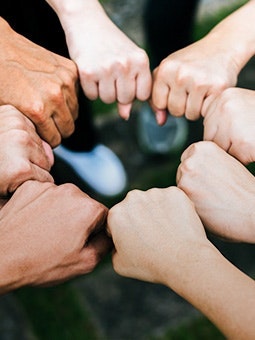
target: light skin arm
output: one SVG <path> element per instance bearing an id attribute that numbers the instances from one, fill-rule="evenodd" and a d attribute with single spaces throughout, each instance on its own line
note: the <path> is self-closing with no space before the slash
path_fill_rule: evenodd
<path id="1" fill-rule="evenodd" d="M 107 213 L 107 208 L 92 199 L 73 185 L 69 184 L 58 186 L 51 183 L 42 183 L 34 181 L 28 181 L 19 187 L 9 201 L 1 200 L 0 221 L 0 295 L 23 286 L 53 285 L 70 279 L 76 276 L 90 273 L 100 261 L 110 250 L 112 246 L 111 241 L 104 231 L 104 225 Z"/>
<path id="2" fill-rule="evenodd" d="M 92 100 L 99 98 L 106 103 L 118 102 L 118 110 L 121 117 L 128 119 L 133 102 L 136 98 L 143 101 L 148 99 L 151 93 L 151 76 L 148 57 L 145 52 L 126 36 L 110 19 L 105 12 L 99 1 L 95 0 L 78 0 L 74 1 L 70 0 L 47 0 L 50 6 L 55 10 L 62 24 L 65 34 L 70 56 L 74 60 L 78 67 L 81 85 L 86 96 Z"/>
<path id="3" fill-rule="evenodd" d="M 25 116 L 15 108 L 9 105 L 0 106 L 0 157 L 1 161 L 0 178 L 0 196 L 5 196 L 15 191 L 19 185 L 28 180 L 34 179 L 43 182 L 53 182 L 53 179 L 49 172 L 54 160 L 52 151 L 49 145 L 39 137 L 32 122 Z"/>
<path id="4" fill-rule="evenodd" d="M 194 120 L 203 114 L 203 102 L 208 97 L 219 94 L 222 90 L 236 85 L 238 74 L 244 66 L 255 53 L 255 29 L 253 24 L 255 12 L 255 1 L 251 0 L 246 4 L 223 20 L 202 39 L 170 55 L 165 59 L 161 63 L 154 71 L 152 97 L 152 106 L 157 114 L 158 122 L 162 124 L 165 122 L 167 108 L 173 116 L 180 116 L 184 115 L 189 119 Z"/>
<path id="5" fill-rule="evenodd" d="M 254 282 L 225 259 L 206 237 L 205 231 L 192 203 L 183 191 L 175 187 L 164 189 L 152 189 L 146 192 L 136 191 L 130 192 L 125 199 L 110 210 L 108 217 L 108 230 L 112 236 L 115 247 L 113 255 L 113 265 L 116 272 L 124 276 L 166 285 L 187 300 L 208 317 L 222 332 L 227 338 L 236 339 L 253 339 L 255 335 L 255 328 L 254 324 L 255 310 L 254 302 L 255 294 L 255 286 Z"/>
<path id="6" fill-rule="evenodd" d="M 185 150 L 181 157 L 181 163 L 177 172 L 177 186 L 184 191 L 194 203 L 196 210 L 207 229 L 213 233 L 229 240 L 241 242 L 255 243 L 255 215 L 254 211 L 255 199 L 255 177 L 238 161 L 212 142 L 200 142 L 192 145 Z"/>
<path id="7" fill-rule="evenodd" d="M 255 161 L 255 116 L 254 112 L 255 102 L 255 91 L 239 88 L 230 88 L 225 90 L 220 94 L 210 101 L 210 103 L 204 110 L 205 119 L 204 120 L 204 140 L 213 141 L 230 154 L 239 160 L 244 164 L 248 164 Z"/>
<path id="8" fill-rule="evenodd" d="M 76 92 L 78 74 L 76 66 L 72 61 L 68 59 L 53 53 L 37 45 L 15 32 L 4 19 L 0 17 L 0 105 L 4 105 L 9 104 L 14 106 L 31 120 L 35 124 L 40 137 L 46 141 L 53 147 L 57 146 L 61 142 L 61 138 L 69 136 L 74 130 L 74 121 L 77 117 L 78 108 Z"/>

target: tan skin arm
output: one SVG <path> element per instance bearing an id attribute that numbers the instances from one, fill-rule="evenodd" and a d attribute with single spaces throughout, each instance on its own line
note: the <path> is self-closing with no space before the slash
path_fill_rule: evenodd
<path id="1" fill-rule="evenodd" d="M 4 19 L 0 17 L 0 105 L 12 105 L 29 118 L 34 123 L 41 138 L 47 142 L 53 147 L 57 146 L 61 141 L 62 137 L 68 137 L 74 130 L 74 120 L 77 118 L 78 110 L 76 91 L 78 74 L 76 66 L 72 61 L 68 59 L 53 53 L 30 41 L 14 31 Z"/>
<path id="2" fill-rule="evenodd" d="M 183 297 L 208 317 L 222 332 L 227 337 L 233 339 L 255 339 L 255 327 L 254 323 L 255 313 L 255 286 L 254 281 L 242 273 L 223 257 L 207 238 L 202 224 L 194 208 L 193 204 L 182 190 L 174 187 L 164 189 L 151 189 L 145 192 L 136 190 L 129 193 L 125 199 L 110 210 L 108 217 L 108 230 L 112 237 L 115 247 L 112 258 L 115 271 L 121 275 L 151 282 L 163 284 L 167 286 Z"/>

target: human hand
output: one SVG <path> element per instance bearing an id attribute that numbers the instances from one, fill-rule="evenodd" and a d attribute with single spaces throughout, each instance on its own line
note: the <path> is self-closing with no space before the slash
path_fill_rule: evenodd
<path id="1" fill-rule="evenodd" d="M 107 222 L 109 232 L 112 236 L 115 248 L 112 259 L 114 268 L 117 273 L 121 275 L 147 281 L 169 285 L 174 289 L 180 292 L 181 285 L 191 262 L 199 256 L 201 249 L 208 246 L 209 242 L 206 237 L 205 231 L 199 218 L 195 211 L 193 204 L 188 198 L 185 193 L 175 187 L 171 187 L 164 189 L 151 189 L 145 192 L 136 190 L 129 192 L 124 200 L 110 209 Z"/>
<path id="2" fill-rule="evenodd" d="M 48 142 L 53 147 L 57 146 L 61 141 L 61 137 L 68 137 L 74 130 L 74 121 L 77 117 L 77 101 L 76 92 L 77 70 L 75 65 L 72 61 L 57 55 L 35 44 L 13 31 L 7 23 L 1 17 L 0 22 L 1 35 L 0 42 L 0 72 L 1 76 L 0 87 L 0 105 L 7 104 L 11 104 L 33 121 L 41 138 Z"/>
<path id="3" fill-rule="evenodd" d="M 114 269 L 121 275 L 134 278 L 166 285 L 193 305 L 196 309 L 200 311 L 218 327 L 227 338 L 241 338 L 245 339 L 254 337 L 254 327 L 250 321 L 255 314 L 253 303 L 255 289 L 254 280 L 245 275 L 229 262 L 221 254 L 206 237 L 202 224 L 191 202 L 183 191 L 175 187 L 164 189 L 152 189 L 146 192 L 136 191 L 130 192 L 125 199 L 110 210 L 108 217 L 108 229 L 112 236 L 115 246 L 115 251 L 113 255 L 113 261 Z M 250 314 L 244 313 L 240 314 L 240 310 L 249 310 Z"/>
<path id="4" fill-rule="evenodd" d="M 221 237 L 234 241 L 238 241 L 251 243 L 255 243 L 255 220 L 254 211 L 255 181 L 254 176 L 240 163 L 236 159 L 229 155 L 213 142 L 200 142 L 192 145 L 183 152 L 180 165 L 177 172 L 177 186 L 184 191 L 193 202 L 198 213 L 202 221 L 208 230 Z"/>
<path id="5" fill-rule="evenodd" d="M 107 213 L 107 208 L 89 197 L 72 184 L 57 186 L 51 183 L 42 183 L 34 181 L 28 181 L 19 187 L 11 198 L 0 210 L 0 261 L 1 265 L 0 286 L 0 294 L 25 285 L 44 285 L 55 284 L 92 271 L 106 253 L 110 251 L 112 244 L 110 238 L 106 236 L 103 228 Z"/>
<path id="6" fill-rule="evenodd" d="M 108 104 L 117 101 L 119 114 L 123 119 L 128 119 L 134 99 L 136 98 L 143 101 L 148 99 L 151 93 L 151 74 L 149 66 L 149 60 L 144 50 L 140 48 L 125 35 L 109 18 L 105 13 L 98 1 L 91 1 L 87 4 L 83 2 L 82 7 L 77 9 L 69 16 L 70 8 L 66 16 L 63 9 L 56 10 L 63 26 L 70 55 L 77 65 L 79 72 L 81 85 L 86 96 L 92 100 L 99 98 L 104 102 Z M 57 1 L 47 0 L 51 4 Z"/>
<path id="7" fill-rule="evenodd" d="M 214 142 L 230 154 L 245 164 L 251 163 L 255 161 L 255 117 L 254 113 L 255 99 L 255 91 L 239 88 L 229 88 L 224 91 L 212 100 L 211 99 L 209 105 L 205 104 L 204 117 L 204 140 L 210 141 Z"/>
<path id="8" fill-rule="evenodd" d="M 53 182 L 53 179 L 49 172 L 54 161 L 53 157 L 53 153 L 49 145 L 45 142 L 41 140 L 36 131 L 33 123 L 25 116 L 15 108 L 9 105 L 0 106 L 0 156 L 1 160 L 0 183 L 0 195 L 4 196 L 15 191 L 19 185 L 28 180 L 34 179 L 43 182 Z"/>
<path id="9" fill-rule="evenodd" d="M 153 71 L 153 83 L 151 103 L 152 107 L 156 113 L 157 120 L 160 124 L 164 124 L 166 117 L 166 109 L 174 116 L 180 116 L 185 115 L 187 119 L 194 120 L 198 119 L 202 112 L 203 102 L 208 96 L 218 94 L 226 88 L 236 84 L 239 70 L 228 49 L 218 41 L 214 41 L 210 37 L 206 37 L 189 46 L 171 54 L 161 62 L 159 66 Z"/>

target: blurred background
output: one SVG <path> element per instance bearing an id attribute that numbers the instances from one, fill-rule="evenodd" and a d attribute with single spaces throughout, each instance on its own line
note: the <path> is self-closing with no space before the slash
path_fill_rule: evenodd
<path id="1" fill-rule="evenodd" d="M 223 339 L 223 337 L 208 320 L 203 317 L 200 313 L 170 290 L 162 286 L 150 284 L 120 277 L 113 272 L 110 255 L 98 267 L 93 273 L 53 288 L 23 288 L 0 298 L 0 340 L 38 340 L 43 339 L 64 340 L 95 339 L 104 340 L 159 339 Z M 188 144 L 202 138 L 202 122 L 191 123 L 183 122 L 181 129 L 183 133 L 173 147 L 168 148 L 167 129 L 164 133 L 166 137 L 163 143 L 164 152 L 156 152 L 158 145 L 155 141 L 155 149 L 150 149 L 144 130 L 147 123 L 141 120 L 141 111 L 145 112 L 144 103 L 135 102 L 129 122 L 121 120 L 117 114 L 115 105 L 106 105 L 97 100 L 93 105 L 96 125 L 101 141 L 116 153 L 124 165 L 128 178 L 128 185 L 125 192 L 116 197 L 108 198 L 96 194 L 77 177 L 70 167 L 57 158 L 52 171 L 57 183 L 72 182 L 93 197 L 109 207 L 121 200 L 130 189 L 138 189 L 145 190 L 151 187 L 164 187 L 175 184 L 175 175 L 181 153 Z M 103 4 L 114 22 L 140 46 L 147 49 L 142 22 L 142 13 L 145 0 L 103 0 Z M 197 9 L 194 26 L 192 30 L 192 39 L 196 40 L 203 36 L 218 22 L 246 1 L 234 0 L 201 0 Z M 223 254 L 239 267 L 251 276 L 255 275 L 254 255 L 255 249 L 253 245 L 228 244 L 213 238 L 213 241 Z M 252 59 L 240 74 L 238 86 L 255 89 L 254 69 L 255 65 Z M 249 170 L 254 171 L 252 164 Z M 178 31 L 172 33 L 178 35 Z"/>

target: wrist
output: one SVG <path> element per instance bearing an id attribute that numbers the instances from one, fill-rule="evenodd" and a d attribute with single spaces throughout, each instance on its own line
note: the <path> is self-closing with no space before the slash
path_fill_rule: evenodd
<path id="1" fill-rule="evenodd" d="M 198 245 L 198 242 L 193 245 L 190 245 L 190 247 L 181 247 L 179 253 L 175 257 L 175 263 L 173 263 L 174 271 L 166 267 L 163 273 L 165 281 L 162 283 L 175 291 L 178 294 L 185 298 L 190 292 L 190 290 L 193 290 L 193 286 L 197 287 L 197 279 L 210 262 L 212 257 L 215 256 L 216 249 L 211 242 L 207 239 Z"/>
<path id="2" fill-rule="evenodd" d="M 22 266 L 19 266 L 15 260 L 10 257 L 2 255 L 1 254 L 0 273 L 0 295 L 5 294 L 9 292 L 19 288 L 26 285 L 27 284 L 26 279 L 25 270 L 23 270 Z"/>
<path id="3" fill-rule="evenodd" d="M 238 75 L 243 68 L 255 53 L 255 49 L 254 48 L 255 44 L 255 40 L 252 36 L 248 39 L 244 40 L 241 33 L 239 38 L 237 34 L 229 34 L 229 31 L 225 34 L 215 29 L 210 32 L 207 36 L 210 40 L 210 44 L 215 44 L 217 47 L 217 53 L 221 53 L 223 57 L 226 61 L 228 66 L 233 68 L 237 75 Z"/>
<path id="4" fill-rule="evenodd" d="M 200 255 L 201 257 L 199 261 L 193 263 L 193 264 L 186 273 L 186 277 L 181 284 L 181 290 L 176 292 L 199 310 L 218 327 L 227 338 L 254 338 L 254 327 L 251 322 L 255 316 L 254 300 L 255 296 L 255 288 L 254 281 L 242 272 L 231 263 L 212 245 L 212 247 L 204 248 Z"/>
<path id="5" fill-rule="evenodd" d="M 85 22 L 88 20 L 93 20 L 93 23 L 96 19 L 97 21 L 96 16 L 103 13 L 105 16 L 105 11 L 98 0 L 46 0 L 56 13 L 64 29 L 69 26 L 74 24 L 80 17 L 83 22 Z"/>
<path id="6" fill-rule="evenodd" d="M 251 204 L 250 208 L 248 211 L 246 217 L 248 214 L 248 231 L 247 240 L 246 240 L 243 242 L 251 243 L 255 244 L 255 219 L 254 204 Z M 251 203 L 255 203 L 254 200 L 254 194 L 253 194 L 250 201 Z"/>
<path id="7" fill-rule="evenodd" d="M 241 70 L 249 60 L 255 53 L 255 28 L 253 24 L 255 13 L 255 1 L 249 1 L 244 5 L 242 6 L 227 17 L 212 29 L 208 36 L 213 37 L 219 42 L 221 47 L 225 52 L 225 53 L 230 54 L 230 58 L 234 61 L 237 66 L 239 73 Z"/>

